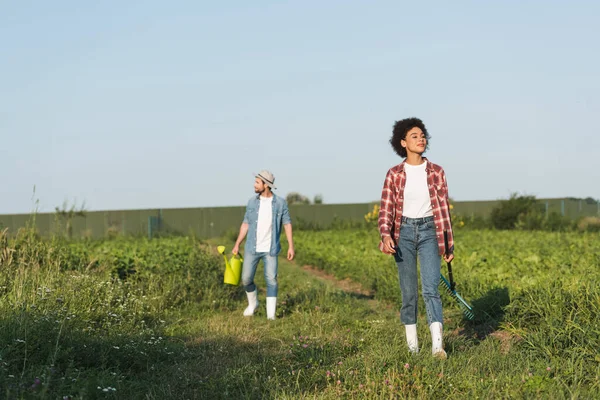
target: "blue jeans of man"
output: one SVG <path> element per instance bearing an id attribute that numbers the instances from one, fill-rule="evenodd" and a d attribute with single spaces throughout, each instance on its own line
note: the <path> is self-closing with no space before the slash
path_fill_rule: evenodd
<path id="1" fill-rule="evenodd" d="M 277 273 L 278 269 L 278 256 L 269 256 L 269 252 L 261 252 L 253 254 L 247 252 L 244 256 L 244 260 L 242 272 L 242 284 L 246 292 L 252 292 L 257 289 L 254 282 L 254 278 L 258 264 L 262 259 L 264 266 L 264 274 L 267 287 L 267 297 L 277 297 L 278 291 Z"/>
<path id="2" fill-rule="evenodd" d="M 438 245 L 433 217 L 417 218 L 409 218 L 403 217 L 400 232 L 400 238 L 396 248 L 395 259 L 398 269 L 402 301 L 400 316 L 401 322 L 406 325 L 416 324 L 417 320 L 418 288 L 417 263 L 417 255 L 419 259 L 422 293 L 426 308 L 428 325 L 434 322 L 443 323 L 441 298 L 439 293 L 440 271 L 441 258 Z"/>

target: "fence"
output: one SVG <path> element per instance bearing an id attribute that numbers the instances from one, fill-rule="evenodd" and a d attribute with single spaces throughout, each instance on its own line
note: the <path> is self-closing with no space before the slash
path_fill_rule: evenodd
<path id="1" fill-rule="evenodd" d="M 600 201 L 593 200 L 566 198 L 561 198 L 557 199 L 537 199 L 545 208 L 546 215 L 554 213 L 564 216 L 573 220 L 585 216 L 600 216 Z M 501 200 L 495 201 L 453 202 L 455 212 L 464 215 L 474 215 L 489 216 L 493 208 L 499 205 Z"/>
<path id="2" fill-rule="evenodd" d="M 73 217 L 71 221 L 73 237 L 100 238 L 115 234 L 153 236 L 158 232 L 184 234 L 192 233 L 201 238 L 217 237 L 240 227 L 246 207 L 216 207 L 210 208 L 159 209 L 110 211 L 90 211 L 84 216 Z M 371 211 L 374 203 L 362 203 L 358 204 L 340 204 L 294 205 L 290 206 L 292 221 L 300 221 L 325 227 L 331 224 L 335 219 L 350 221 L 362 221 L 365 214 Z M 45 236 L 55 233 L 65 233 L 66 220 L 53 213 L 42 213 L 34 215 L 27 214 L 9 215 L 0 215 L 0 228 L 8 228 L 10 232 L 15 233 L 18 229 L 34 223 L 39 233 Z M 600 216 L 600 203 L 583 200 L 567 199 L 540 199 L 548 214 L 554 212 L 572 219 L 584 216 Z M 471 202 L 453 202 L 455 212 L 459 214 L 487 216 L 500 201 L 475 201 Z"/>

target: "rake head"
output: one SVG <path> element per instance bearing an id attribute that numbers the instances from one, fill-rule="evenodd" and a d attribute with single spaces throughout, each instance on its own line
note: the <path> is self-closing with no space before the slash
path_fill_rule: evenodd
<path id="1" fill-rule="evenodd" d="M 472 320 L 476 317 L 473 309 L 471 305 L 470 305 L 461 297 L 459 293 L 452 289 L 450 284 L 442 274 L 440 277 L 440 285 L 447 291 L 450 296 L 452 296 L 459 305 L 463 314 L 468 320 Z"/>

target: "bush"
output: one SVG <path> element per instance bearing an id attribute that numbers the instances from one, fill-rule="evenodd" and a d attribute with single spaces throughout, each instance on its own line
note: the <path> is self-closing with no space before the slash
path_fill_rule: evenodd
<path id="1" fill-rule="evenodd" d="M 542 230 L 553 231 L 568 231 L 573 229 L 574 222 L 568 218 L 563 216 L 555 212 L 550 213 L 544 220 L 542 226 Z"/>
<path id="2" fill-rule="evenodd" d="M 580 220 L 577 225 L 577 229 L 580 231 L 585 232 L 600 232 L 600 218 L 598 217 L 593 217 L 589 216 L 591 217 L 585 217 Z"/>
<path id="3" fill-rule="evenodd" d="M 491 223 L 489 220 L 484 217 L 480 215 L 473 215 L 469 217 L 464 218 L 466 226 L 472 229 L 488 229 L 491 227 Z"/>
<path id="4" fill-rule="evenodd" d="M 374 204 L 373 207 L 372 211 L 368 213 L 364 216 L 365 222 L 367 226 L 375 228 L 378 227 L 378 222 L 380 207 L 378 204 Z"/>
<path id="5" fill-rule="evenodd" d="M 519 214 L 516 222 L 514 228 L 521 230 L 542 230 L 544 223 L 545 218 L 543 213 L 539 210 L 535 209 L 530 211 Z"/>
<path id="6" fill-rule="evenodd" d="M 535 196 L 520 196 L 516 194 L 512 194 L 510 198 L 501 202 L 498 206 L 493 209 L 490 217 L 492 225 L 497 229 L 513 229 L 517 228 L 524 229 L 540 229 L 543 216 L 543 205 L 536 200 Z"/>
<path id="7" fill-rule="evenodd" d="M 295 192 L 290 192 L 286 197 L 286 201 L 288 205 L 301 204 L 310 204 L 310 200 L 305 196 L 299 193 Z"/>

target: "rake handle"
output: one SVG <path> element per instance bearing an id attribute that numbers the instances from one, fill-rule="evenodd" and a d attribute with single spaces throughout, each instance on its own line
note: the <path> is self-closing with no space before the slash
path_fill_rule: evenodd
<path id="1" fill-rule="evenodd" d="M 455 283 L 453 279 L 453 275 L 452 271 L 451 262 L 447 262 L 448 272 L 449 278 L 450 288 L 453 292 L 455 289 Z M 448 234 L 446 230 L 444 230 L 444 236 L 445 254 L 449 256 L 449 251 Z"/>

